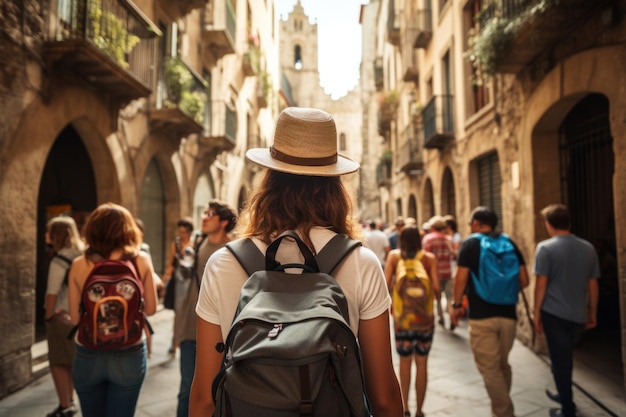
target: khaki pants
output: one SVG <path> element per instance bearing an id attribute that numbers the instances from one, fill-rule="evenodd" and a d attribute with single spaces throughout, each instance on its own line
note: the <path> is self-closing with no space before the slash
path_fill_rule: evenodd
<path id="1" fill-rule="evenodd" d="M 516 331 L 516 321 L 512 319 L 499 317 L 492 318 L 469 320 L 470 345 L 473 352 L 476 365 L 483 378 L 486 389 L 491 401 L 493 417 L 514 417 L 514 409 L 510 394 L 512 378 L 511 368 L 507 361 L 514 342 Z"/>

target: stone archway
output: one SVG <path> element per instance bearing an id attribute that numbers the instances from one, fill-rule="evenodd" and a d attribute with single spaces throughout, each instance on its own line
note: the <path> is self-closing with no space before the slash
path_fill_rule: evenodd
<path id="1" fill-rule="evenodd" d="M 626 185 L 626 126 L 621 122 L 626 111 L 626 103 L 621 92 L 626 84 L 626 52 L 620 47 L 606 47 L 584 52 L 569 58 L 558 65 L 546 76 L 529 97 L 525 107 L 527 111 L 521 131 L 529 132 L 529 163 L 531 167 L 532 200 L 534 204 L 532 214 L 537 213 L 549 203 L 560 202 L 573 206 L 579 213 L 587 213 L 579 221 L 590 236 L 582 236 L 594 240 L 594 223 L 614 219 L 611 227 L 616 248 L 626 248 L 626 219 L 618 215 L 626 202 L 626 196 L 622 191 Z M 602 377 L 611 374 L 623 379 L 626 361 L 626 353 L 623 349 L 626 337 L 622 335 L 626 326 L 625 311 L 626 297 L 619 296 L 621 321 L 615 331 L 614 341 L 604 345 L 617 348 L 612 352 L 592 348 L 593 353 L 585 356 L 589 367 L 597 370 Z M 610 193 L 613 201 L 608 203 L 579 204 L 572 194 L 586 193 L 585 189 L 602 190 L 604 199 Z M 618 294 L 624 294 L 623 289 L 626 283 L 623 265 L 626 265 L 626 252 L 617 249 L 616 258 L 618 271 L 616 290 Z M 528 224 L 534 223 L 534 243 L 545 239 L 547 234 L 539 216 L 534 216 Z M 587 172 L 590 165 L 612 168 L 610 173 L 596 180 L 599 171 L 594 168 L 594 174 L 576 178 L 574 172 Z M 607 150 L 615 156 L 600 156 L 603 140 L 599 134 L 605 128 L 612 141 Z M 598 119 L 591 122 L 587 119 L 599 110 Z M 601 342 L 604 338 L 600 335 L 594 335 L 593 343 Z M 584 355 L 584 339 L 576 354 Z M 577 151 L 574 146 L 588 146 L 587 150 Z M 622 392 L 615 395 L 616 400 L 625 396 Z M 584 387 L 592 393 L 597 387 Z M 602 357 L 602 364 L 596 361 Z"/>

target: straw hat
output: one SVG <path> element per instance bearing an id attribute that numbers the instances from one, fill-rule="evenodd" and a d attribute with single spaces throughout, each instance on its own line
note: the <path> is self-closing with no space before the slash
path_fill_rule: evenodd
<path id="1" fill-rule="evenodd" d="M 319 109 L 289 107 L 282 111 L 277 122 L 274 134 L 274 144 L 269 148 L 251 148 L 246 153 L 246 157 L 254 163 L 273 170 L 300 175 L 319 176 L 337 176 L 354 172 L 359 169 L 359 163 L 337 154 L 337 135 L 335 123 L 331 115 Z"/>

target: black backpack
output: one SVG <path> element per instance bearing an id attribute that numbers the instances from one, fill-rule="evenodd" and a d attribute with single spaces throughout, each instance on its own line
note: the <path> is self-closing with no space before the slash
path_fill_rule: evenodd
<path id="1" fill-rule="evenodd" d="M 359 344 L 349 325 L 347 300 L 340 287 L 330 274 L 350 252 L 362 244 L 344 235 L 337 235 L 315 256 L 294 232 L 288 231 L 269 244 L 265 257 L 250 239 L 241 239 L 226 245 L 250 276 L 242 288 L 236 314 L 225 342 L 215 347 L 224 354 L 222 368 L 213 382 L 213 396 L 216 406 L 214 416 L 270 417 L 309 416 L 342 416 L 363 417 L 371 415 L 364 384 Z M 305 264 L 280 264 L 274 259 L 280 243 L 286 237 L 295 240 L 305 259 Z M 303 274 L 290 274 L 284 271 L 289 268 L 301 268 Z"/>

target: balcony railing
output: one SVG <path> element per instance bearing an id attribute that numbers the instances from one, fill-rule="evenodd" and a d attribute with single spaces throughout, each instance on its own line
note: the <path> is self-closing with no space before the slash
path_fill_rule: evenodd
<path id="1" fill-rule="evenodd" d="M 401 136 L 400 150 L 397 154 L 397 165 L 398 169 L 404 172 L 408 175 L 416 175 L 420 173 L 423 167 L 423 163 L 422 150 L 419 143 L 415 124 L 412 122 L 406 127 Z"/>
<path id="2" fill-rule="evenodd" d="M 43 58 L 53 73 L 72 74 L 79 76 L 117 102 L 122 106 L 131 100 L 149 95 L 156 79 L 153 69 L 153 63 L 155 58 L 156 38 L 161 33 L 130 0 L 59 0 L 50 2 L 48 26 L 48 39 L 43 48 Z"/>
<path id="3" fill-rule="evenodd" d="M 384 87 L 384 74 L 383 61 L 382 57 L 377 57 L 374 62 L 374 79 L 376 91 L 382 91 Z"/>
<path id="4" fill-rule="evenodd" d="M 611 0 L 573 0 L 553 2 L 538 0 L 489 0 L 478 17 L 480 31 L 471 41 L 472 47 L 468 54 L 481 66 L 481 70 L 486 74 L 503 73 L 516 73 L 547 51 L 553 51 L 555 44 L 561 41 L 567 42 L 570 35 L 582 25 L 592 20 L 607 9 L 611 4 Z"/>
<path id="5" fill-rule="evenodd" d="M 391 160 L 382 158 L 377 165 L 376 170 L 376 177 L 377 183 L 380 187 L 389 186 L 391 182 L 391 178 L 392 168 Z"/>
<path id="6" fill-rule="evenodd" d="M 205 124 L 206 113 L 205 110 L 208 100 L 208 86 L 206 81 L 200 76 L 181 59 L 178 57 L 172 57 L 165 60 L 161 70 L 157 101 L 157 108 L 178 108 L 192 120 L 201 126 Z"/>
<path id="7" fill-rule="evenodd" d="M 414 48 L 426 48 L 429 44 L 433 34 L 432 21 L 432 11 L 429 9 L 416 10 L 416 11 L 410 15 L 410 20 L 407 27 L 411 30 L 412 38 L 408 40 L 410 41 Z"/>
<path id="8" fill-rule="evenodd" d="M 248 77 L 257 75 L 260 70 L 260 48 L 252 44 L 248 44 L 248 50 L 242 55 L 242 69 L 244 76 Z"/>
<path id="9" fill-rule="evenodd" d="M 212 143 L 213 146 L 222 150 L 228 150 L 233 149 L 236 143 L 237 131 L 237 114 L 225 100 L 216 100 L 211 102 L 211 107 L 209 113 L 210 117 L 205 125 L 205 139 Z"/>
<path id="10" fill-rule="evenodd" d="M 424 129 L 424 148 L 430 148 L 443 149 L 449 143 L 454 140 L 453 95 L 440 95 L 438 96 L 433 96 L 422 111 L 422 117 Z"/>
<path id="11" fill-rule="evenodd" d="M 379 103 L 378 120 L 378 129 L 380 135 L 384 136 L 391 130 L 391 122 L 396 119 L 399 102 L 398 95 L 395 90 L 389 90 L 379 94 L 378 99 Z"/>
<path id="12" fill-rule="evenodd" d="M 256 87 L 257 106 L 260 108 L 267 108 L 271 87 L 271 83 L 269 75 L 267 72 L 261 72 L 257 78 L 257 89 Z"/>
<path id="13" fill-rule="evenodd" d="M 419 83 L 419 69 L 417 61 L 417 55 L 413 45 L 412 40 L 414 37 L 414 29 L 407 28 L 404 33 L 405 37 L 405 40 L 402 44 L 402 65 L 403 81 L 407 82 L 411 82 Z"/>
<path id="14" fill-rule="evenodd" d="M 208 3 L 201 14 L 201 21 L 203 29 L 203 41 L 215 60 L 221 59 L 224 55 L 235 53 L 236 16 L 231 4 L 230 0 L 215 0 Z"/>
<path id="15" fill-rule="evenodd" d="M 401 10 L 396 9 L 395 4 L 395 0 L 389 0 L 388 7 L 387 28 L 388 42 L 396 46 L 400 44 L 400 15 Z"/>
<path id="16" fill-rule="evenodd" d="M 171 3 L 174 8 L 181 14 L 175 17 L 181 17 L 187 15 L 191 11 L 202 7 L 206 5 L 209 0 L 160 0 L 163 2 L 167 2 Z"/>

